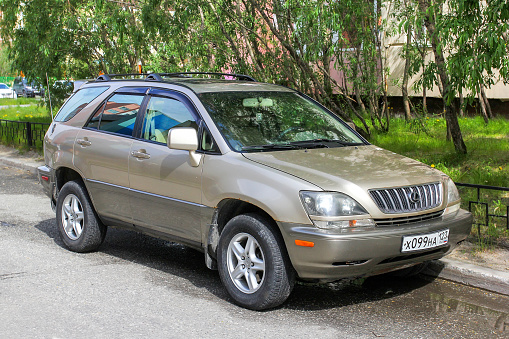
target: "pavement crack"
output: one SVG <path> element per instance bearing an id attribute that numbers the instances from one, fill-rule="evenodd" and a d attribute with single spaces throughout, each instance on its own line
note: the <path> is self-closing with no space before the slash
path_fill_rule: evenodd
<path id="1" fill-rule="evenodd" d="M 28 273 L 26 272 L 16 272 L 14 273 L 0 274 L 0 280 L 4 280 L 11 279 L 26 275 Z"/>

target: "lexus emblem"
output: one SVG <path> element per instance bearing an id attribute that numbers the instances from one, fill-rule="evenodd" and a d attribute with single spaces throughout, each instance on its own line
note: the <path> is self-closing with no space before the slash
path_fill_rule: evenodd
<path id="1" fill-rule="evenodd" d="M 414 190 L 409 194 L 409 198 L 412 203 L 417 203 L 421 201 L 421 196 L 418 190 Z"/>

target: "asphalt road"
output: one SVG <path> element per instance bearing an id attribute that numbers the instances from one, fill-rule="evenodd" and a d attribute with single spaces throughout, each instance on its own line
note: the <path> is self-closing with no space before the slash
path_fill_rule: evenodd
<path id="1" fill-rule="evenodd" d="M 66 250 L 58 236 L 53 212 L 36 179 L 22 170 L 0 167 L 0 338 L 160 338 L 164 337 L 211 338 L 225 337 L 274 338 L 288 337 L 309 338 L 419 338 L 509 338 L 509 297 L 499 295 L 441 280 L 407 279 L 380 277 L 330 284 L 298 284 L 287 302 L 275 310 L 256 313 L 233 305 L 221 284 L 217 272 L 206 269 L 202 254 L 177 244 L 162 241 L 128 231 L 111 228 L 98 253 L 78 254 Z"/>

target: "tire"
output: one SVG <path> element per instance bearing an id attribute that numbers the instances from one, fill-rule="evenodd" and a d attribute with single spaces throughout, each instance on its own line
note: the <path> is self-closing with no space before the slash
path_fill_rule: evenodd
<path id="1" fill-rule="evenodd" d="M 234 217 L 226 225 L 221 234 L 218 247 L 218 269 L 221 280 L 227 291 L 237 304 L 243 307 L 254 310 L 261 310 L 276 307 L 283 303 L 289 296 L 293 288 L 295 280 L 295 273 L 288 257 L 284 242 L 279 233 L 272 228 L 270 222 L 255 214 L 246 214 Z"/>
<path id="2" fill-rule="evenodd" d="M 408 278 L 416 276 L 423 271 L 429 266 L 430 262 L 431 261 L 425 261 L 425 262 L 406 268 L 392 272 L 389 274 L 392 276 L 404 278 Z"/>
<path id="3" fill-rule="evenodd" d="M 68 181 L 61 189 L 58 196 L 56 208 L 56 216 L 58 229 L 62 240 L 68 249 L 75 252 L 88 252 L 96 250 L 102 243 L 105 237 L 107 229 L 101 222 L 97 216 L 92 206 L 88 194 L 81 181 Z"/>
<path id="4" fill-rule="evenodd" d="M 27 98 L 27 94 L 25 90 L 23 90 L 22 95 L 24 98 Z"/>

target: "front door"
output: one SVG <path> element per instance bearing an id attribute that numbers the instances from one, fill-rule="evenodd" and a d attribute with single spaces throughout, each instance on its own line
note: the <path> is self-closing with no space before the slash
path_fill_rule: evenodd
<path id="1" fill-rule="evenodd" d="M 197 120 L 192 108 L 182 96 L 168 91 L 159 90 L 154 94 L 150 95 L 138 138 L 132 143 L 129 159 L 129 177 L 131 192 L 131 206 L 135 225 L 164 233 L 191 243 L 200 243 L 201 239 L 200 220 L 201 208 L 201 181 L 202 165 L 195 167 L 190 165 L 188 151 L 169 149 L 166 145 L 169 128 L 192 127 L 198 129 Z"/>

